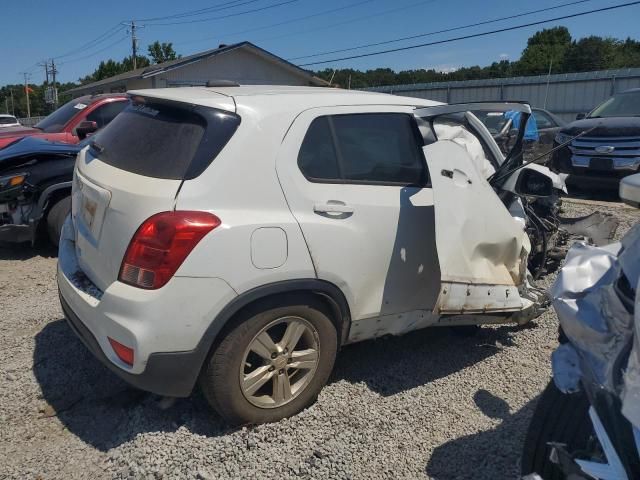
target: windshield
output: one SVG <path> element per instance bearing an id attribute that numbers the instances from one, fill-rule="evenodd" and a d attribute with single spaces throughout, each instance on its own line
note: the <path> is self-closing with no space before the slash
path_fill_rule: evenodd
<path id="1" fill-rule="evenodd" d="M 610 117 L 619 117 L 640 116 L 640 91 L 630 92 L 617 94 L 607 100 L 590 113 L 589 118 Z"/>
<path id="2" fill-rule="evenodd" d="M 89 97 L 80 97 L 80 98 L 72 100 L 59 108 L 35 125 L 35 128 L 42 130 L 47 133 L 57 133 L 61 132 L 64 126 L 79 112 L 88 106 Z"/>
<path id="3" fill-rule="evenodd" d="M 0 125 L 9 125 L 16 124 L 17 122 L 16 118 L 14 117 L 0 117 Z"/>

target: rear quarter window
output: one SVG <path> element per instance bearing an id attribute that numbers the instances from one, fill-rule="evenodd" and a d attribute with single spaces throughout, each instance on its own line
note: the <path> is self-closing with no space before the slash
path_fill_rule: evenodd
<path id="1" fill-rule="evenodd" d="M 91 145 L 91 153 L 107 164 L 126 171 L 150 177 L 166 179 L 191 179 L 201 174 L 219 153 L 235 132 L 240 122 L 240 118 L 234 114 L 210 108 L 172 102 L 156 102 L 147 99 L 143 104 L 137 103 L 127 107 L 96 135 Z"/>

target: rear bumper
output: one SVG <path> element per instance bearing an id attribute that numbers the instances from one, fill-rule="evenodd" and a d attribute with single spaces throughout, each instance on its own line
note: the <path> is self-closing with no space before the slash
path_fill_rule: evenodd
<path id="1" fill-rule="evenodd" d="M 138 289 L 115 281 L 103 292 L 97 288 L 78 266 L 74 238 L 73 225 L 69 216 L 63 229 L 59 249 L 58 274 L 57 278 L 61 304 L 70 325 L 93 354 L 119 376 L 129 383 L 141 389 L 168 396 L 189 396 L 208 351 L 209 344 L 201 341 L 220 310 L 236 297 L 236 293 L 224 281 L 214 278 L 195 278 L 175 277 L 161 289 L 150 291 Z M 134 350 L 133 366 L 126 364 L 118 357 L 111 346 L 110 338 Z"/>
<path id="2" fill-rule="evenodd" d="M 189 396 L 193 389 L 202 364 L 201 354 L 196 350 L 185 352 L 153 353 L 148 357 L 146 368 L 142 374 L 131 374 L 118 367 L 107 358 L 95 337 L 79 318 L 60 293 L 60 300 L 63 311 L 70 327 L 88 349 L 98 360 L 126 382 L 139 389 L 166 396 L 183 397 Z"/>

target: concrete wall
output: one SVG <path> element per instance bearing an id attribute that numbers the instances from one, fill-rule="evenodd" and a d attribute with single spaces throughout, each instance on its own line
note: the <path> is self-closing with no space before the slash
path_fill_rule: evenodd
<path id="1" fill-rule="evenodd" d="M 546 108 L 567 121 L 574 120 L 577 113 L 586 113 L 613 94 L 632 88 L 640 87 L 640 69 L 622 69 L 616 70 L 553 75 L 549 76 L 518 77 L 501 79 L 495 79 L 394 86 L 372 88 L 367 90 L 377 91 L 420 98 L 425 98 L 448 103 L 455 103 L 477 101 L 514 100 L 527 101 L 534 107 Z"/>

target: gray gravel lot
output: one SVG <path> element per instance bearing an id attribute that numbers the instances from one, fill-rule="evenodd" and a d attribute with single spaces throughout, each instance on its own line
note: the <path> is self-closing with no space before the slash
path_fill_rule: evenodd
<path id="1" fill-rule="evenodd" d="M 229 429 L 208 407 L 200 393 L 168 405 L 152 395 L 133 390 L 93 359 L 64 323 L 57 296 L 54 252 L 45 248 L 0 248 L 0 478 L 202 478 L 388 478 L 487 479 L 516 478 L 523 439 L 538 395 L 550 379 L 549 355 L 556 344 L 557 319 L 551 310 L 525 327 L 486 327 L 474 338 L 458 337 L 446 329 L 428 329 L 397 338 L 376 340 L 350 346 L 341 351 L 332 378 L 315 405 L 293 418 L 278 423 L 249 428 Z M 606 202 L 596 207 L 620 218 L 619 236 L 640 218 L 638 211 Z M 595 207 L 587 203 L 565 203 L 565 216 L 589 214 Z M 552 280 L 551 274 L 542 281 L 548 285 Z"/>

